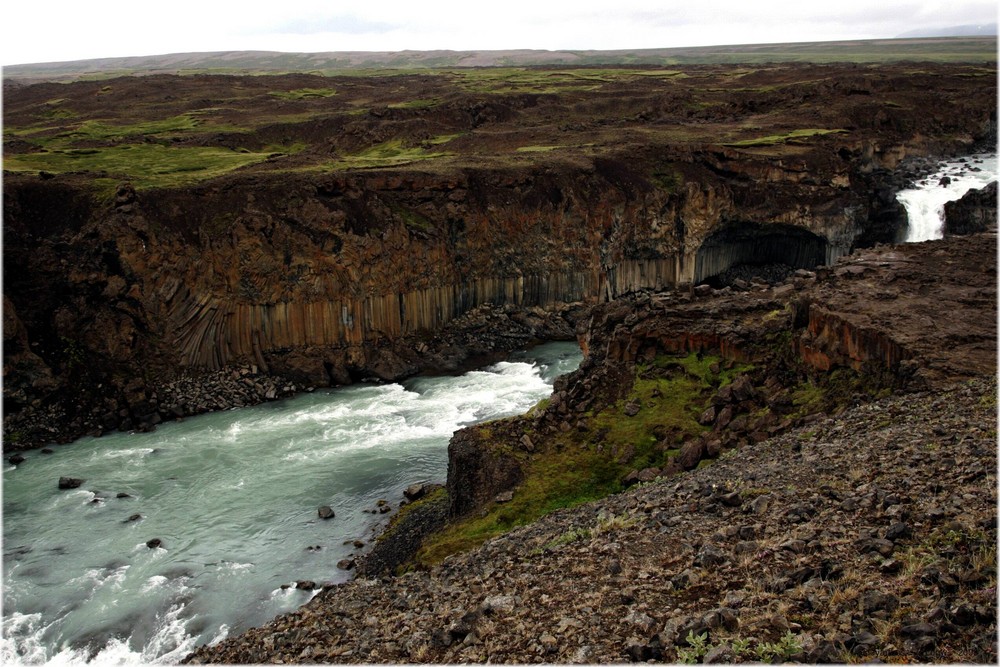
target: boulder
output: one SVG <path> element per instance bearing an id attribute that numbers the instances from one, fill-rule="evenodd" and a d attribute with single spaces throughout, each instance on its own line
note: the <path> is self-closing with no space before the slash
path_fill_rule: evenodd
<path id="1" fill-rule="evenodd" d="M 748 375 L 742 375 L 730 384 L 733 397 L 737 402 L 747 401 L 754 398 L 756 392 Z"/>
<path id="2" fill-rule="evenodd" d="M 333 509 L 329 506 L 324 505 L 318 508 L 318 517 L 325 520 L 329 519 L 334 518 L 335 514 Z"/>
<path id="3" fill-rule="evenodd" d="M 716 430 L 723 429 L 732 421 L 733 415 L 733 411 L 732 406 L 726 405 L 720 410 L 716 420 Z"/>
<path id="4" fill-rule="evenodd" d="M 58 489 L 72 489 L 80 487 L 84 482 L 85 480 L 80 478 L 66 477 L 60 477 L 58 481 Z"/>
<path id="5" fill-rule="evenodd" d="M 495 496 L 494 500 L 497 504 L 501 504 L 509 502 L 513 500 L 514 494 L 513 490 L 507 490 L 500 493 Z"/>
<path id="6" fill-rule="evenodd" d="M 162 547 L 162 540 L 159 538 L 154 538 L 147 541 L 146 546 L 150 549 L 154 549 Z"/>
<path id="7" fill-rule="evenodd" d="M 423 497 L 426 493 L 426 488 L 424 484 L 420 483 L 416 483 L 408 486 L 403 492 L 405 498 L 410 501 L 414 501 Z"/>
<path id="8" fill-rule="evenodd" d="M 713 405 L 704 411 L 699 418 L 698 423 L 705 426 L 710 425 L 715 421 L 717 415 L 716 412 L 716 407 Z"/>
<path id="9" fill-rule="evenodd" d="M 25 457 L 20 454 L 13 454 L 8 458 L 8 462 L 13 465 L 17 465 L 25 461 Z"/>
<path id="10" fill-rule="evenodd" d="M 705 442 L 699 439 L 695 439 L 687 442 L 683 445 L 679 454 L 674 458 L 674 462 L 682 469 L 686 471 L 692 470 L 697 467 L 704 455 L 705 451 Z"/>

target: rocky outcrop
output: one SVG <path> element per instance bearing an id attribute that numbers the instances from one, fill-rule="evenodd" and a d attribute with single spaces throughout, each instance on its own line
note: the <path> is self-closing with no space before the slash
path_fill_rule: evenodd
<path id="1" fill-rule="evenodd" d="M 970 191 L 959 200 L 945 203 L 944 218 L 944 233 L 958 235 L 982 232 L 997 228 L 997 182 L 993 181 L 983 189 Z"/>
<path id="2" fill-rule="evenodd" d="M 340 88 L 331 108 L 308 105 L 307 120 L 273 107 L 275 85 L 295 91 L 319 85 L 315 78 L 155 77 L 12 88 L 5 94 L 5 127 L 36 127 L 47 103 L 56 97 L 83 120 L 109 116 L 102 103 L 125 99 L 136 113 L 201 117 L 204 98 L 238 99 L 240 118 L 266 120 L 252 132 L 194 132 L 155 140 L 170 149 L 261 151 L 273 143 L 302 145 L 304 149 L 181 186 L 142 184 L 140 174 L 7 172 L 4 187 L 5 415 L 57 426 L 57 434 L 7 425 L 5 443 L 39 444 L 111 427 L 154 425 L 163 386 L 177 378 L 254 366 L 281 387 L 341 384 L 364 378 L 396 379 L 423 369 L 447 370 L 477 356 L 510 349 L 529 337 L 572 332 L 573 318 L 549 318 L 570 303 L 607 301 L 641 290 L 681 287 L 758 256 L 804 269 L 834 260 L 858 245 L 893 239 L 869 223 L 885 211 L 880 194 L 892 190 L 891 171 L 908 156 L 967 150 L 982 135 L 985 117 L 994 112 L 995 91 L 960 69 L 934 66 L 922 75 L 888 65 L 855 95 L 855 68 L 774 66 L 759 71 L 753 90 L 731 90 L 733 69 L 713 66 L 672 82 L 641 76 L 600 94 L 571 89 L 549 95 L 498 92 L 490 105 L 442 76 L 323 80 Z M 483 326 L 470 348 L 434 337 L 467 314 L 488 306 L 505 309 L 508 329 Z M 391 148 L 425 157 L 440 137 L 448 138 L 449 150 L 433 160 L 365 163 L 367 151 Z M 445 103 L 415 109 L 391 99 L 402 84 Z M 107 138 L 68 149 L 89 151 L 130 144 L 131 136 Z M 533 151 L 541 137 L 559 136 L 566 144 Z M 917 113 L 916 108 L 949 108 L 949 114 Z M 801 136 L 782 128 L 816 125 Z M 749 115 L 768 126 L 748 131 Z M 20 144 L 21 156 L 37 150 Z"/>
<path id="3" fill-rule="evenodd" d="M 447 487 L 450 503 L 449 512 L 451 516 L 461 516 L 495 499 L 499 493 L 515 488 L 525 478 L 520 459 L 504 447 L 497 447 L 495 443 L 504 424 L 500 423 L 485 429 L 470 427 L 457 431 L 449 441 Z"/>
<path id="4" fill-rule="evenodd" d="M 840 409 L 857 400 L 895 390 L 921 390 L 975 376 L 996 366 L 996 236 L 980 235 L 973 238 L 952 238 L 933 244 L 892 246 L 860 251 L 816 272 L 799 271 L 777 287 L 761 283 L 743 289 L 725 288 L 636 294 L 595 308 L 580 341 L 587 354 L 578 371 L 561 380 L 547 406 L 524 418 L 471 427 L 457 433 L 450 446 L 448 488 L 454 517 L 491 504 L 500 493 L 517 489 L 534 457 L 545 457 L 523 443 L 578 432 L 580 442 L 559 446 L 582 447 L 602 439 L 590 421 L 619 404 L 623 421 L 633 418 L 643 408 L 667 410 L 675 396 L 628 400 L 637 378 L 652 380 L 658 367 L 670 373 L 672 355 L 718 356 L 711 378 L 739 363 L 753 368 L 710 394 L 692 396 L 693 403 L 683 409 L 696 412 L 698 423 L 713 430 L 675 442 L 676 432 L 655 434 L 661 450 L 678 449 L 677 455 L 656 466 L 637 468 L 623 480 L 625 485 L 693 469 L 703 460 L 716 458 L 726 449 L 760 441 L 828 409 Z"/>

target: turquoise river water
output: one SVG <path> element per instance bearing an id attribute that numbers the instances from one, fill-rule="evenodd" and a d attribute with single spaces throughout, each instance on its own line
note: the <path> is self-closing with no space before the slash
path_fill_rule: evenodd
<path id="1" fill-rule="evenodd" d="M 361 385 L 302 394 L 290 399 L 163 424 L 153 433 L 118 433 L 54 448 L 52 455 L 31 451 L 18 466 L 3 463 L 3 632 L 0 663 L 136 664 L 177 662 L 195 647 L 260 624 L 309 600 L 314 593 L 294 588 L 294 581 L 341 582 L 353 575 L 336 568 L 337 561 L 356 553 L 352 540 L 368 541 L 388 517 L 371 513 L 381 498 L 396 506 L 406 485 L 420 481 L 445 481 L 450 434 L 464 425 L 521 413 L 550 394 L 554 378 L 577 367 L 582 355 L 573 343 L 547 343 L 489 367 L 454 377 L 419 377 L 400 384 Z M 86 479 L 78 489 L 58 490 L 56 482 L 62 475 Z M 325 522 L 316 516 L 319 505 L 331 505 L 336 517 Z M 161 548 L 146 547 L 152 538 L 162 540 Z"/>

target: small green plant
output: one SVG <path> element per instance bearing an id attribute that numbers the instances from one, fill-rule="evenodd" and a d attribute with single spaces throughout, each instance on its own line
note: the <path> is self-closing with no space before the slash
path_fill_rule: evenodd
<path id="1" fill-rule="evenodd" d="M 696 635 L 690 630 L 685 640 L 691 648 L 681 648 L 677 650 L 679 662 L 683 664 L 697 664 L 700 660 L 708 651 L 711 648 L 707 641 L 709 637 L 707 633 Z"/>
<path id="2" fill-rule="evenodd" d="M 731 643 L 731 647 L 735 655 L 739 657 L 744 657 L 751 654 L 750 644 L 751 644 L 750 640 L 745 638 L 739 638 L 733 640 Z"/>
<path id="3" fill-rule="evenodd" d="M 594 528 L 593 532 L 595 536 L 608 532 L 625 528 L 635 525 L 638 520 L 634 517 L 630 517 L 624 514 L 620 515 L 609 515 L 601 513 L 598 517 L 597 522 Z"/>
<path id="4" fill-rule="evenodd" d="M 591 531 L 584 528 L 573 528 L 566 531 L 547 543 L 542 548 L 543 551 L 547 549 L 553 549 L 578 541 L 590 539 L 591 535 Z"/>
<path id="5" fill-rule="evenodd" d="M 790 660 L 802 651 L 802 644 L 800 639 L 790 631 L 786 632 L 777 642 L 762 642 L 757 645 L 755 652 L 757 657 L 763 662 L 772 663 L 776 658 L 782 662 Z"/>

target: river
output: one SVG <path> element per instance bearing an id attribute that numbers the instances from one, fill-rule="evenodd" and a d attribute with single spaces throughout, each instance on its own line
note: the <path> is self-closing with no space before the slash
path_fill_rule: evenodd
<path id="1" fill-rule="evenodd" d="M 0 663 L 137 664 L 177 662 L 194 647 L 261 624 L 308 601 L 315 592 L 295 588 L 294 581 L 342 582 L 353 575 L 335 567 L 339 560 L 358 553 L 353 540 L 368 542 L 388 517 L 375 511 L 380 499 L 398 507 L 404 487 L 418 481 L 445 481 L 450 434 L 464 425 L 522 413 L 550 394 L 554 378 L 577 367 L 582 355 L 574 343 L 546 343 L 487 368 L 452 377 L 418 377 L 399 384 L 369 384 L 305 393 L 290 399 L 163 424 L 153 433 L 118 433 L 53 448 L 53 454 L 29 451 L 23 464 L 3 464 L 3 634 Z M 59 490 L 56 483 L 62 475 L 86 479 L 78 489 Z M 337 516 L 324 522 L 316 513 L 320 505 L 329 505 Z M 146 546 L 153 539 L 162 540 L 159 548 Z"/>
<path id="2" fill-rule="evenodd" d="M 909 223 L 905 242 L 917 242 L 943 238 L 944 206 L 946 202 L 958 200 L 970 190 L 984 188 L 998 177 L 997 157 L 996 153 L 982 153 L 966 157 L 940 161 L 937 171 L 915 183 L 914 187 L 897 192 L 897 198 L 906 208 Z M 947 180 L 942 186 L 942 178 Z"/>

